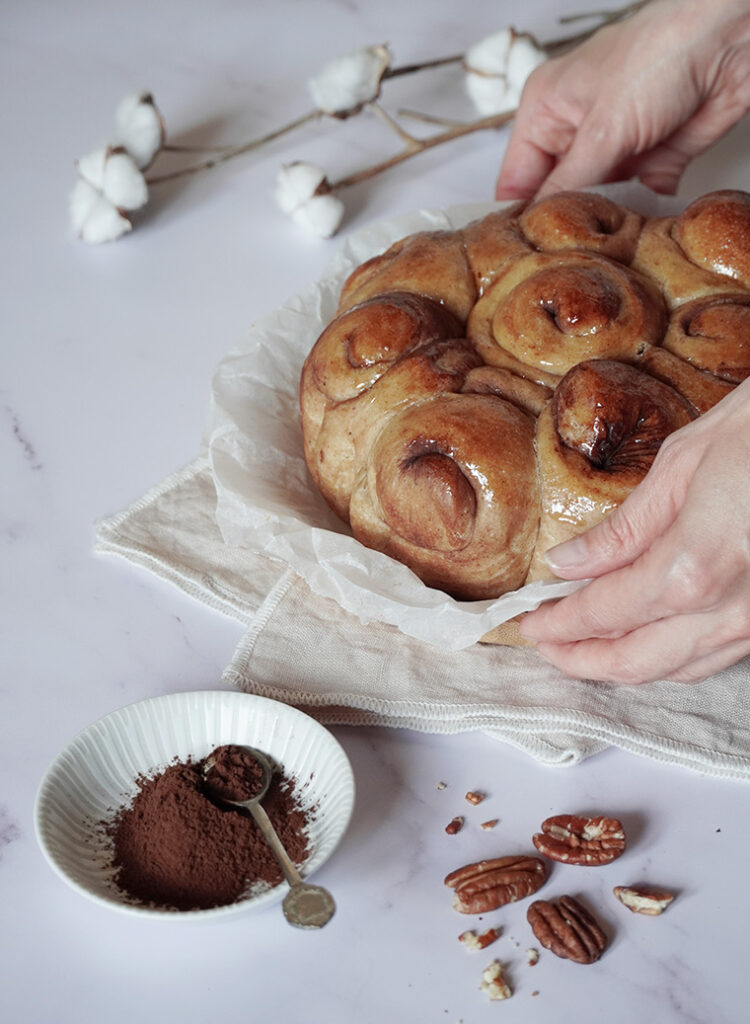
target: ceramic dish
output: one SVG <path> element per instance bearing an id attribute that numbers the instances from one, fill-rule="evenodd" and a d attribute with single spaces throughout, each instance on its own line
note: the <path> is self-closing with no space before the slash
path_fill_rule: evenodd
<path id="1" fill-rule="evenodd" d="M 95 722 L 78 735 L 51 765 L 38 790 L 35 813 L 36 834 L 42 851 L 57 874 L 76 891 L 109 908 L 155 919 L 215 918 L 260 909 L 281 900 L 288 889 L 284 883 L 227 906 L 205 910 L 173 911 L 137 905 L 114 884 L 111 843 L 99 824 L 137 793 L 137 777 L 154 775 L 175 760 L 202 759 L 217 746 L 231 743 L 252 745 L 269 754 L 288 778 L 294 779 L 297 799 L 308 815 L 310 856 L 301 870 L 306 879 L 329 858 L 347 827 L 353 806 L 354 785 L 351 767 L 342 747 L 326 729 L 301 711 L 267 698 L 235 692 L 209 691 L 181 693 L 154 698 L 124 707 Z"/>

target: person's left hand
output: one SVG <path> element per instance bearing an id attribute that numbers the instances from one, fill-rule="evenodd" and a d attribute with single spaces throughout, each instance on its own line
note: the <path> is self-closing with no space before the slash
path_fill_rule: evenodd
<path id="1" fill-rule="evenodd" d="M 562 579 L 594 579 L 572 595 L 528 613 L 520 622 L 522 636 L 536 642 L 539 653 L 570 676 L 623 683 L 641 683 L 663 678 L 695 683 L 750 654 L 750 379 L 703 416 L 666 438 L 647 477 L 616 511 L 595 528 L 547 552 L 551 570 Z"/>

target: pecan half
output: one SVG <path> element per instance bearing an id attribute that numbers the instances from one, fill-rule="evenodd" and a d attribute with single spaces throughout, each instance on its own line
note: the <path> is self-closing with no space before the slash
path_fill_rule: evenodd
<path id="1" fill-rule="evenodd" d="M 673 894 L 667 891 L 644 886 L 615 886 L 613 892 L 616 898 L 625 906 L 633 912 L 651 916 L 655 916 L 661 914 L 675 898 Z"/>
<path id="2" fill-rule="evenodd" d="M 599 959 L 607 944 L 606 936 L 594 918 L 580 903 L 570 896 L 564 896 L 555 902 L 537 900 L 528 909 L 527 918 L 536 937 L 543 946 L 559 957 L 569 959 L 577 963 L 590 964 Z"/>
<path id="3" fill-rule="evenodd" d="M 510 856 L 477 862 L 457 869 L 445 877 L 445 885 L 454 889 L 453 907 L 461 913 L 479 914 L 490 911 L 535 893 L 546 880 L 546 869 L 542 860 L 532 856 Z"/>
<path id="4" fill-rule="evenodd" d="M 569 864 L 599 866 L 609 863 L 621 855 L 625 849 L 625 836 L 622 824 L 616 819 L 600 816 L 589 818 L 571 815 L 557 815 L 547 819 L 541 824 L 542 832 L 533 835 L 533 843 L 538 851 L 551 859 Z"/>

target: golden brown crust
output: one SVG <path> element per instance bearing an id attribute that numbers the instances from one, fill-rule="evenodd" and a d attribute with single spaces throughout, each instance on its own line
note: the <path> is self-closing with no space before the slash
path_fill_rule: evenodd
<path id="1" fill-rule="evenodd" d="M 537 422 L 536 445 L 541 485 L 541 514 L 538 538 L 527 581 L 554 578 L 543 557 L 548 549 L 595 525 L 623 500 L 646 475 L 665 436 L 692 420 L 694 413 L 689 403 L 671 388 L 638 369 L 617 361 L 593 360 L 576 365 L 563 379 Z"/>
<path id="2" fill-rule="evenodd" d="M 646 223 L 639 240 L 633 266 L 650 276 L 659 284 L 671 308 L 699 297 L 721 292 L 746 292 L 750 287 L 750 196 L 746 193 L 727 190 L 711 193 L 690 204 L 680 216 L 654 219 Z"/>
<path id="3" fill-rule="evenodd" d="M 664 348 L 645 344 L 636 357 L 635 364 L 656 379 L 670 386 L 689 401 L 696 415 L 704 414 L 730 392 L 735 386 L 705 371 L 698 369 Z"/>
<path id="4" fill-rule="evenodd" d="M 572 192 L 561 192 L 530 204 L 519 216 L 519 227 L 533 248 L 547 252 L 571 249 L 583 249 L 628 264 L 632 262 L 643 222 L 643 216 L 603 196 L 594 193 Z"/>
<path id="5" fill-rule="evenodd" d="M 466 373 L 480 361 L 460 332 L 460 323 L 446 310 L 426 297 L 401 293 L 392 293 L 371 299 L 335 318 L 316 342 L 303 367 L 300 390 L 305 458 L 316 485 L 336 513 L 347 520 L 349 500 L 356 474 L 375 434 L 387 417 L 404 404 L 432 394 L 461 389 Z"/>
<path id="6" fill-rule="evenodd" d="M 598 522 L 627 496 L 645 475 L 664 437 L 712 407 L 750 373 L 750 195 L 720 191 L 691 204 L 680 217 L 647 220 L 599 195 L 568 193 L 490 214 L 460 231 L 422 232 L 404 239 L 351 273 L 343 289 L 339 313 L 317 341 L 302 370 L 300 396 L 305 454 L 312 476 L 326 499 L 362 542 L 408 564 L 427 584 L 466 600 L 491 598 L 533 579 L 550 577 L 542 555 L 547 549 Z M 514 621 L 482 638 L 490 642 L 522 642 Z"/>
<path id="7" fill-rule="evenodd" d="M 436 231 L 419 233 L 397 242 L 384 253 L 364 263 L 351 274 L 343 286 L 338 312 L 342 312 L 374 296 L 395 290 L 411 292 L 428 297 L 444 306 L 464 324 L 476 299 L 477 292 L 474 278 L 467 261 L 462 237 L 459 232 Z"/>
<path id="8" fill-rule="evenodd" d="M 533 448 L 533 420 L 515 406 L 491 395 L 445 394 L 411 406 L 391 417 L 372 447 L 369 458 L 352 494 L 350 517 L 354 534 L 369 546 L 406 562 L 426 583 L 466 600 L 484 599 L 521 585 L 525 577 L 536 537 L 538 501 L 536 469 Z"/>
<path id="9" fill-rule="evenodd" d="M 632 262 L 644 217 L 600 195 L 580 192 L 562 192 L 529 204 L 521 203 L 490 214 L 469 224 L 463 231 L 468 261 L 476 280 L 478 295 L 482 295 L 508 263 L 532 252 L 557 252 L 573 249 L 583 249 L 628 264 Z"/>
<path id="10" fill-rule="evenodd" d="M 577 250 L 562 253 L 536 253 L 520 258 L 500 274 L 473 309 L 467 324 L 467 333 L 485 361 L 551 387 L 576 363 L 589 358 L 632 359 L 644 342 L 658 343 L 663 334 L 667 318 L 663 301 L 651 282 L 629 269 L 607 258 Z"/>
<path id="11" fill-rule="evenodd" d="M 673 312 L 662 346 L 690 364 L 732 384 L 739 384 L 750 375 L 750 293 L 744 294 L 720 294 L 701 297 L 676 308 Z"/>

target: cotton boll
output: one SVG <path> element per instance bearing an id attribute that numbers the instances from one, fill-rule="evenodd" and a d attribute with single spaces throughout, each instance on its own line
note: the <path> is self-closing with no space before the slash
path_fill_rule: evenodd
<path id="1" fill-rule="evenodd" d="M 466 87 L 470 98 L 479 113 L 484 117 L 507 112 L 514 110 L 517 105 L 517 94 L 511 90 L 505 77 L 489 77 L 471 72 L 467 72 L 466 79 Z"/>
<path id="2" fill-rule="evenodd" d="M 545 51 L 540 48 L 530 36 L 523 34 L 516 37 L 510 49 L 507 67 L 507 77 L 510 88 L 518 94 L 519 98 L 527 79 L 531 73 L 547 59 Z"/>
<path id="3" fill-rule="evenodd" d="M 308 80 L 308 88 L 317 109 L 331 116 L 346 117 L 359 111 L 364 104 L 375 100 L 379 97 L 382 78 L 390 64 L 390 54 L 387 46 L 379 45 L 361 49 L 342 57 L 333 60 L 324 66 L 319 73 Z"/>
<path id="4" fill-rule="evenodd" d="M 101 191 L 104 186 L 105 167 L 110 149 L 110 146 L 102 146 L 84 155 L 75 162 L 80 176 L 93 187 Z"/>
<path id="5" fill-rule="evenodd" d="M 343 202 L 336 196 L 328 194 L 313 197 L 293 211 L 291 215 L 295 223 L 319 237 L 328 238 L 335 234 L 342 220 L 345 210 Z"/>
<path id="6" fill-rule="evenodd" d="M 164 145 L 166 134 L 164 121 L 150 93 L 140 92 L 126 95 L 118 106 L 115 117 L 118 142 L 124 147 L 133 158 L 138 168 L 142 170 L 148 168 Z"/>
<path id="7" fill-rule="evenodd" d="M 507 71 L 509 54 L 516 34 L 512 28 L 508 27 L 483 38 L 468 49 L 464 57 L 464 65 L 467 70 L 487 75 L 505 75 Z"/>
<path id="8" fill-rule="evenodd" d="M 130 155 L 121 149 L 109 150 L 105 164 L 102 190 L 105 196 L 114 206 L 126 210 L 134 210 L 144 206 L 148 199 L 148 189 L 145 178 Z"/>
<path id="9" fill-rule="evenodd" d="M 467 92 L 482 116 L 489 116 L 514 110 L 518 105 L 523 88 L 530 73 L 546 59 L 546 53 L 529 34 L 518 34 L 513 28 L 505 28 L 482 39 L 468 50 L 464 59 Z"/>
<path id="10" fill-rule="evenodd" d="M 133 228 L 130 220 L 123 214 L 97 189 L 81 177 L 76 184 L 70 196 L 69 205 L 72 226 L 77 234 L 83 241 L 93 244 L 115 240 Z"/>
<path id="11" fill-rule="evenodd" d="M 282 166 L 277 175 L 274 195 L 277 203 L 284 213 L 291 214 L 302 204 L 311 198 L 326 179 L 325 172 L 315 164 L 303 161 L 298 161 Z"/>

